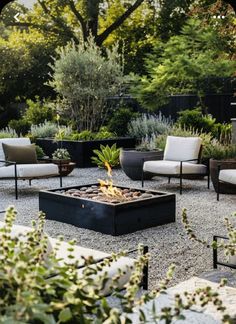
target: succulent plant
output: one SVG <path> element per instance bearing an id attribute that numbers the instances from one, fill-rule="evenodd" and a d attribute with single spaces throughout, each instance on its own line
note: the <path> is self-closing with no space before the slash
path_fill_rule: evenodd
<path id="1" fill-rule="evenodd" d="M 116 147 L 116 143 L 114 143 L 111 147 L 107 145 L 106 146 L 102 145 L 100 145 L 100 150 L 95 149 L 95 150 L 92 151 L 97 155 L 95 158 L 95 156 L 91 158 L 93 163 L 97 164 L 98 167 L 103 168 L 105 167 L 105 162 L 108 162 L 111 167 L 115 167 L 119 165 L 119 160 L 120 148 L 118 148 Z"/>

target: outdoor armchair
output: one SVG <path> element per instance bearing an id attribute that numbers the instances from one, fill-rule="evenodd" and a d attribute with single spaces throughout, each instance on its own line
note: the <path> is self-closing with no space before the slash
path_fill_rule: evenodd
<path id="1" fill-rule="evenodd" d="M 224 165 L 228 164 L 227 165 L 231 168 L 223 169 L 221 169 L 221 165 L 219 163 L 218 168 L 218 173 L 217 192 L 217 201 L 219 201 L 219 197 L 221 186 L 222 184 L 227 185 L 231 187 L 235 187 L 235 191 L 236 189 L 236 160 L 234 161 L 224 161 Z"/>
<path id="2" fill-rule="evenodd" d="M 18 180 L 20 179 L 25 180 L 29 180 L 30 185 L 33 179 L 40 179 L 53 177 L 57 176 L 60 177 L 60 186 L 62 186 L 62 177 L 60 176 L 58 166 L 52 163 L 26 163 L 20 164 L 13 161 L 6 160 L 5 155 L 3 149 L 3 144 L 7 144 L 9 146 L 26 146 L 31 144 L 31 143 L 29 138 L 8 138 L 4 139 L 0 139 L 0 179 L 13 179 L 15 183 L 15 198 L 18 199 Z"/>
<path id="3" fill-rule="evenodd" d="M 180 179 L 180 194 L 182 194 L 182 185 L 184 177 L 199 176 L 207 176 L 208 180 L 208 189 L 210 184 L 209 171 L 209 167 L 206 165 L 200 163 L 202 146 L 202 142 L 201 138 L 195 137 L 182 137 L 168 136 L 165 148 L 163 160 L 150 160 L 144 161 L 143 165 L 142 180 L 142 188 L 144 185 L 144 175 L 147 173 L 151 174 L 154 176 L 159 175 L 168 177 L 169 181 L 173 177 Z"/>

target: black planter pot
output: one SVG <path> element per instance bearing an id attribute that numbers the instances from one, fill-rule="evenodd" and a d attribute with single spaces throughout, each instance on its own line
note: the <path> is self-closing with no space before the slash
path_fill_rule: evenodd
<path id="1" fill-rule="evenodd" d="M 118 147 L 123 147 L 125 148 L 135 146 L 135 138 L 131 137 L 122 137 L 124 138 L 106 139 L 102 140 L 80 141 L 63 140 L 62 143 L 56 142 L 52 139 L 42 139 L 40 138 L 36 140 L 36 144 L 40 146 L 44 151 L 46 155 L 51 156 L 54 151 L 60 146 L 62 145 L 63 148 L 67 149 L 71 157 L 71 161 L 75 162 L 77 167 L 83 168 L 88 167 L 95 167 L 97 166 L 91 162 L 91 157 L 94 156 L 93 149 L 100 149 L 100 145 L 107 145 L 112 146 L 115 142 Z"/>
<path id="2" fill-rule="evenodd" d="M 235 159 L 231 161 L 232 160 L 220 160 L 210 159 L 210 170 L 211 180 L 213 184 L 215 191 L 217 192 L 218 172 L 218 165 L 220 165 L 220 168 L 221 170 L 226 169 L 234 169 L 235 167 L 236 160 Z M 220 190 L 219 192 L 224 194 L 236 194 L 236 189 L 235 185 L 232 185 L 228 183 L 221 183 L 220 186 Z"/>
<path id="3" fill-rule="evenodd" d="M 150 158 L 150 160 L 162 160 L 163 158 L 163 152 L 161 151 L 138 151 L 133 148 L 130 148 L 126 149 L 126 148 L 121 150 L 120 155 L 120 163 L 123 170 L 128 177 L 133 180 L 141 180 L 142 171 L 143 165 L 143 159 L 147 159 Z M 151 179 L 153 175 L 151 174 L 146 174 L 144 179 Z"/>

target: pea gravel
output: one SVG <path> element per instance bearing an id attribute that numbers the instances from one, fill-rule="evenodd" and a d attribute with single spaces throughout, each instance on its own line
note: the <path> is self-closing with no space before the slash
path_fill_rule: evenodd
<path id="1" fill-rule="evenodd" d="M 114 252 L 126 249 L 132 249 L 141 243 L 149 246 L 151 257 L 149 268 L 149 287 L 154 289 L 160 279 L 164 277 L 170 263 L 176 263 L 176 270 L 174 279 L 172 285 L 187 279 L 194 275 L 198 275 L 205 271 L 212 270 L 212 251 L 188 239 L 181 222 L 181 210 L 186 207 L 189 220 L 197 234 L 202 238 L 212 240 L 213 234 L 225 234 L 224 221 L 224 217 L 229 215 L 236 211 L 236 195 L 221 195 L 219 203 L 216 200 L 216 194 L 212 187 L 208 190 L 206 180 L 183 180 L 184 189 L 182 197 L 179 195 L 177 179 L 172 179 L 170 184 L 167 183 L 167 178 L 157 178 L 145 182 L 145 188 L 171 192 L 176 194 L 177 206 L 176 223 L 147 229 L 130 234 L 115 237 L 76 227 L 68 224 L 47 220 L 45 230 L 50 236 L 55 237 L 62 234 L 66 240 L 76 238 L 79 245 L 90 248 L 98 249 L 107 252 Z M 55 188 L 59 187 L 59 178 L 50 178 L 52 179 L 36 180 L 32 181 L 32 186 L 30 187 L 27 181 L 19 181 L 19 199 L 17 202 L 14 197 L 14 181 L 0 181 L 0 210 L 4 209 L 9 205 L 14 205 L 18 211 L 16 222 L 18 224 L 29 226 L 32 219 L 35 219 L 38 211 L 38 191 L 44 189 Z M 63 179 L 63 186 L 69 186 L 93 183 L 97 182 L 97 179 L 106 178 L 106 171 L 95 168 L 87 168 L 85 169 L 76 169 L 67 177 Z M 131 181 L 120 168 L 113 171 L 113 179 L 115 184 L 125 185 L 138 188 L 142 187 L 140 181 Z M 1 220 L 5 217 L 0 213 Z"/>

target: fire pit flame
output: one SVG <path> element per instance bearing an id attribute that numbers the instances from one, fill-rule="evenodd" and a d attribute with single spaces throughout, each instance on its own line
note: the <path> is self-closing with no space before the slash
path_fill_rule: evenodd
<path id="1" fill-rule="evenodd" d="M 109 178 L 111 179 L 103 181 L 105 180 L 98 179 L 98 180 L 100 184 L 100 189 L 105 196 L 112 199 L 116 199 L 120 201 L 124 201 L 127 200 L 127 197 L 125 197 L 120 189 L 114 186 L 113 187 L 112 174 L 112 170 L 108 162 L 106 160 L 105 163 L 104 163 L 107 169 L 107 173 Z"/>

